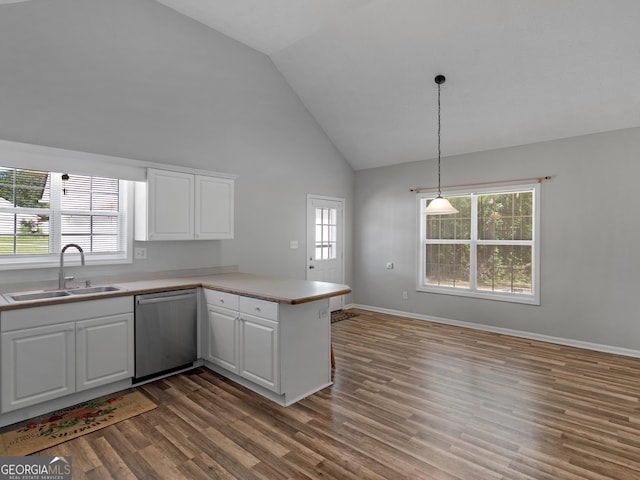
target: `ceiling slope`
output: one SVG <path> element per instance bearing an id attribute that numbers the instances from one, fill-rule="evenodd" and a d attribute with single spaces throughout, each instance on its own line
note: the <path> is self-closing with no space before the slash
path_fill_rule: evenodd
<path id="1" fill-rule="evenodd" d="M 640 125 L 640 2 L 633 0 L 375 0 L 157 0 L 166 5 L 270 56 L 302 101 L 355 170 L 432 158 L 436 157 L 436 87 L 432 78 L 440 72 L 448 77 L 442 91 L 443 156 L 537 142 Z"/>

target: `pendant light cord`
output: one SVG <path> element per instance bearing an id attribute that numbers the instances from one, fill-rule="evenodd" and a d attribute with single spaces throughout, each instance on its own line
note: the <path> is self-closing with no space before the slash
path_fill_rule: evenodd
<path id="1" fill-rule="evenodd" d="M 441 102 L 440 97 L 441 85 L 442 84 L 438 83 L 438 141 L 438 197 L 442 196 L 441 195 L 441 137 Z"/>

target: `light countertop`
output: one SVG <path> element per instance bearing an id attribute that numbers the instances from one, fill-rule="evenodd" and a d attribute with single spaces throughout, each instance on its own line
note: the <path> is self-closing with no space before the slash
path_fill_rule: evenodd
<path id="1" fill-rule="evenodd" d="M 200 276 L 173 278 L 169 277 L 160 279 L 120 282 L 111 282 L 110 284 L 124 289 L 119 291 L 82 295 L 74 295 L 63 297 L 26 301 L 13 303 L 0 296 L 0 311 L 13 309 L 52 305 L 74 302 L 158 292 L 172 290 L 201 287 L 284 304 L 299 304 L 351 293 L 349 285 L 305 280 L 279 278 L 234 272 Z"/>

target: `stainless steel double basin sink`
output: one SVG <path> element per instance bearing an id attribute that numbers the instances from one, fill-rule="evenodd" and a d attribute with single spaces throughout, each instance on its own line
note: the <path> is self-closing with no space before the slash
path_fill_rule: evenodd
<path id="1" fill-rule="evenodd" d="M 121 287 L 110 285 L 105 286 L 96 286 L 72 288 L 61 290 L 48 290 L 30 292 L 10 293 L 3 294 L 3 296 L 9 303 L 15 303 L 38 300 L 42 300 L 81 295 L 97 294 L 104 293 L 122 291 L 127 290 Z"/>

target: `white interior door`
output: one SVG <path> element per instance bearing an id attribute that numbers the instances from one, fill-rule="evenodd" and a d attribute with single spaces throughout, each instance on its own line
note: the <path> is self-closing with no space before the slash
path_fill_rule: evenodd
<path id="1" fill-rule="evenodd" d="M 307 279 L 312 280 L 336 283 L 344 283 L 343 233 L 344 229 L 343 219 L 344 199 L 308 195 L 307 200 Z M 343 296 L 330 298 L 330 311 L 343 309 L 344 300 Z"/>

